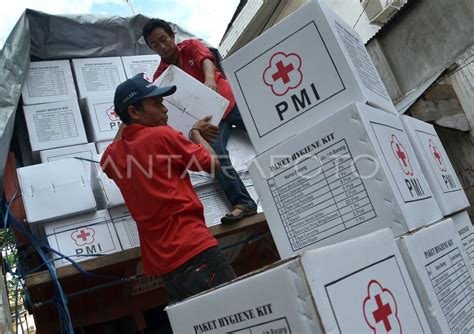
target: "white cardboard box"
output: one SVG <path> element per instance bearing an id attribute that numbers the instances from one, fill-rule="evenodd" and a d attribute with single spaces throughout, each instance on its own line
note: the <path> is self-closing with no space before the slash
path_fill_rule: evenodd
<path id="1" fill-rule="evenodd" d="M 55 149 L 39 151 L 42 164 L 43 163 L 71 158 L 75 157 L 79 157 L 89 159 L 93 159 L 97 154 L 96 148 L 93 142 L 85 144 L 64 147 Z"/>
<path id="2" fill-rule="evenodd" d="M 228 140 L 227 149 L 228 150 L 230 159 L 234 168 L 238 172 L 243 172 L 249 170 L 247 165 L 256 155 L 255 149 L 253 147 L 249 137 L 247 133 L 243 131 L 238 128 L 233 128 L 231 132 Z"/>
<path id="3" fill-rule="evenodd" d="M 56 60 L 54 61 L 44 61 L 30 62 L 29 70 L 26 79 L 22 88 L 22 96 L 24 105 L 40 104 L 72 100 L 76 100 L 77 96 L 72 73 L 71 66 L 68 60 Z"/>
<path id="4" fill-rule="evenodd" d="M 204 209 L 205 222 L 208 227 L 221 224 L 221 219 L 227 212 L 231 211 L 232 207 L 228 201 L 223 190 L 217 181 L 214 182 L 197 186 L 194 187 L 200 201 L 202 202 Z M 247 173 L 241 173 L 239 175 L 249 194 L 258 206 L 257 212 L 264 212 L 259 204 L 258 196 L 256 192 L 252 181 Z"/>
<path id="5" fill-rule="evenodd" d="M 84 115 L 84 119 L 87 125 L 87 131 L 90 141 L 98 142 L 102 141 L 113 140 L 122 123 L 119 116 L 115 111 L 113 100 L 113 96 L 103 96 L 101 97 L 97 97 L 87 98 L 82 101 Z"/>
<path id="6" fill-rule="evenodd" d="M 435 198 L 444 216 L 454 213 L 469 207 L 469 202 L 465 194 L 462 186 L 457 176 L 446 152 L 433 126 L 427 123 L 405 115 L 402 115 L 401 119 L 418 159 L 423 172 L 429 184 Z"/>
<path id="7" fill-rule="evenodd" d="M 471 265 L 471 267 L 474 271 L 474 230 L 469 216 L 466 211 L 462 211 L 462 212 L 455 214 L 449 217 L 453 220 L 457 232 L 460 239 L 464 247 L 464 249 L 469 258 Z"/>
<path id="8" fill-rule="evenodd" d="M 112 140 L 108 140 L 110 141 L 105 141 L 97 142 L 95 143 L 97 151 L 98 154 L 102 154 L 105 151 L 109 144 L 113 142 Z"/>
<path id="9" fill-rule="evenodd" d="M 137 226 L 130 213 L 125 205 L 117 207 L 112 208 L 108 209 L 122 247 L 124 250 L 140 246 L 140 242 L 139 237 Z"/>
<path id="10" fill-rule="evenodd" d="M 248 167 L 247 165 L 256 155 L 247 133 L 235 127 L 231 132 L 228 140 L 227 149 L 229 153 L 229 157 L 233 167 L 239 173 L 243 173 L 247 171 Z M 196 187 L 216 182 L 216 179 L 209 173 L 202 171 L 197 172 L 195 171 L 188 171 L 193 186 Z"/>
<path id="11" fill-rule="evenodd" d="M 87 138 L 79 107 L 77 101 L 66 101 L 61 102 L 23 106 L 31 146 L 33 151 L 45 150 L 60 147 L 87 143 Z"/>
<path id="12" fill-rule="evenodd" d="M 472 306 L 474 302 L 473 288 L 474 284 L 470 263 L 455 229 L 453 221 L 449 218 L 442 221 L 404 236 L 399 239 L 400 250 L 402 254 L 433 333 L 469 333 L 474 325 L 474 310 Z"/>
<path id="13" fill-rule="evenodd" d="M 55 149 L 40 151 L 40 156 L 42 164 L 43 163 L 77 157 L 79 158 L 88 159 L 88 160 L 81 160 L 84 166 L 86 173 L 86 180 L 92 180 L 91 167 L 93 163 L 89 160 L 94 160 L 97 154 L 96 148 L 93 142 L 88 144 L 84 144 L 64 147 Z"/>
<path id="14" fill-rule="evenodd" d="M 218 183 L 215 182 L 210 184 L 200 186 L 195 188 L 197 194 L 199 199 L 202 203 L 204 208 L 204 214 L 206 225 L 209 227 L 221 224 L 220 220 L 225 214 L 231 210 L 231 206 L 226 197 L 222 189 Z"/>
<path id="15" fill-rule="evenodd" d="M 92 166 L 92 172 L 91 185 L 95 195 L 97 203 L 98 209 L 106 209 L 125 205 L 125 201 L 120 190 L 114 180 L 110 179 L 102 170 L 101 165 L 95 162 Z M 102 155 L 98 155 L 93 159 L 96 161 L 100 161 Z"/>
<path id="16" fill-rule="evenodd" d="M 248 169 L 262 204 L 271 231 L 281 257 L 286 258 L 306 249 L 322 246 L 352 238 L 389 226 L 397 236 L 440 219 L 442 215 L 423 175 L 398 116 L 382 112 L 365 104 L 357 103 L 348 106 L 254 159 Z"/>
<path id="17" fill-rule="evenodd" d="M 93 258 L 87 255 L 112 253 L 123 250 L 121 249 L 116 233 L 107 210 L 101 210 L 93 213 L 89 213 L 54 222 L 49 222 L 45 224 L 45 230 L 50 247 L 78 262 Z M 59 267 L 70 263 L 67 259 L 60 259 L 58 254 L 53 253 L 53 258 L 57 259 L 54 264 Z"/>
<path id="18" fill-rule="evenodd" d="M 271 28 L 223 61 L 223 65 L 232 87 L 233 92 L 247 130 L 258 154 L 263 152 L 352 102 L 366 102 L 396 115 L 395 108 L 359 35 L 320 1 L 311 1 Z"/>
<path id="19" fill-rule="evenodd" d="M 187 137 L 192 125 L 199 120 L 209 115 L 213 116 L 210 123 L 218 125 L 229 103 L 229 101 L 200 82 L 177 67 L 175 66 L 169 66 L 154 83 L 160 87 L 165 86 L 176 85 L 177 89 L 175 93 L 164 98 L 164 104 L 168 109 L 168 124 L 184 134 Z"/>
<path id="20" fill-rule="evenodd" d="M 125 72 L 127 78 L 130 78 L 139 73 L 143 73 L 151 80 L 160 63 L 161 59 L 159 55 L 156 54 L 152 55 L 145 55 L 129 56 L 125 56 L 121 57 Z"/>
<path id="21" fill-rule="evenodd" d="M 240 177 L 247 190 L 254 201 L 257 205 L 257 212 L 262 214 L 263 210 L 262 205 L 255 188 L 255 186 L 252 180 L 248 171 L 246 171 L 239 174 Z"/>
<path id="22" fill-rule="evenodd" d="M 239 333 L 387 333 L 429 333 L 429 328 L 405 266 L 389 230 L 385 230 L 339 244 L 306 252 L 299 256 L 252 273 L 225 285 L 172 305 L 166 308 L 174 333 Z M 335 266 L 335 258 L 339 262 Z"/>
<path id="23" fill-rule="evenodd" d="M 85 168 L 81 161 L 74 159 L 66 159 L 19 168 L 17 169 L 18 177 L 27 218 L 29 223 L 43 222 L 49 220 L 53 220 L 77 214 L 96 210 L 96 202 L 93 195 L 90 183 L 87 178 Z"/>
<path id="24" fill-rule="evenodd" d="M 72 59 L 73 68 L 80 99 L 95 97 L 100 97 L 109 95 L 113 96 L 116 88 L 119 84 L 126 80 L 126 78 L 122 62 L 120 57 L 104 57 L 102 58 L 88 58 Z"/>

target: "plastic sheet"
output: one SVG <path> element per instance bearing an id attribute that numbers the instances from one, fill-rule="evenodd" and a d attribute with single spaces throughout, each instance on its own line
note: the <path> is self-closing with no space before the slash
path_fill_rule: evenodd
<path id="1" fill-rule="evenodd" d="M 12 137 L 16 112 L 20 101 L 22 85 L 28 72 L 30 61 L 80 58 L 153 54 L 142 37 L 142 28 L 149 18 L 140 14 L 130 17 L 86 15 L 52 15 L 38 11 L 26 9 L 11 32 L 5 43 L 0 59 L 0 189 L 3 189 L 4 169 Z M 196 37 L 171 22 L 172 27 L 175 32 L 177 42 Z"/>

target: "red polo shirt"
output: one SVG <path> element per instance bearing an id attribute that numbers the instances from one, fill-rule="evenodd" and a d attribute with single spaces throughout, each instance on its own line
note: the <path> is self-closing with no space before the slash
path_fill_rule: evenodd
<path id="1" fill-rule="evenodd" d="M 212 236 L 204 221 L 203 207 L 192 186 L 186 170 L 211 170 L 211 158 L 204 146 L 194 144 L 174 129 L 168 126 L 148 127 L 136 124 L 125 126 L 122 135 L 122 139 L 109 145 L 102 157 L 100 163 L 105 173 L 116 182 L 124 198 L 131 215 L 137 224 L 140 240 L 144 274 L 163 275 L 173 270 L 203 251 L 218 244 L 217 240 Z"/>
<path id="2" fill-rule="evenodd" d="M 202 61 L 205 59 L 209 59 L 215 63 L 215 59 L 213 55 L 205 45 L 196 39 L 190 39 L 177 44 L 177 47 L 179 54 L 178 60 L 180 69 L 181 69 L 201 82 L 204 83 L 205 78 L 202 66 Z M 216 67 L 215 74 L 215 80 L 217 85 L 218 93 L 229 101 L 229 104 L 223 116 L 224 120 L 235 104 L 235 100 L 228 82 L 220 71 Z M 153 81 L 155 81 L 168 67 L 170 65 L 161 60 L 160 64 L 154 74 Z"/>

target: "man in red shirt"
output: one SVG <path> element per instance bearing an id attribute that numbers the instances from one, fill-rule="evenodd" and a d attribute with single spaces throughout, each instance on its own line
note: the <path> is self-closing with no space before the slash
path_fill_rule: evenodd
<path id="1" fill-rule="evenodd" d="M 222 223 L 232 222 L 256 213 L 257 206 L 249 194 L 238 174 L 232 166 L 227 148 L 227 144 L 231 128 L 235 126 L 245 130 L 245 126 L 242 120 L 229 84 L 221 72 L 216 68 L 214 56 L 205 45 L 196 39 L 189 39 L 177 44 L 175 42 L 175 36 L 170 26 L 166 21 L 159 19 L 152 19 L 143 27 L 143 37 L 150 48 L 161 56 L 161 62 L 154 75 L 153 80 L 157 79 L 170 65 L 175 65 L 224 97 L 230 102 L 219 125 L 219 134 L 210 131 L 202 132 L 204 138 L 213 141 L 212 145 L 218 157 L 223 171 L 216 176 L 227 198 L 233 207 L 232 211 L 228 213 L 221 219 Z"/>
<path id="2" fill-rule="evenodd" d="M 145 274 L 162 276 L 171 301 L 180 300 L 234 278 L 235 274 L 232 268 L 218 248 L 218 242 L 211 234 L 204 221 L 203 207 L 196 194 L 186 170 L 204 170 L 210 172 L 219 171 L 220 165 L 213 150 L 199 132 L 213 126 L 209 124 L 210 116 L 195 123 L 190 133 L 191 142 L 179 132 L 167 125 L 167 109 L 162 103 L 163 97 L 175 93 L 176 86 L 158 88 L 141 73 L 120 84 L 116 90 L 114 100 L 115 109 L 125 126 L 105 151 L 100 161 L 103 171 L 115 181 L 138 228 L 142 255 L 143 269 Z"/>

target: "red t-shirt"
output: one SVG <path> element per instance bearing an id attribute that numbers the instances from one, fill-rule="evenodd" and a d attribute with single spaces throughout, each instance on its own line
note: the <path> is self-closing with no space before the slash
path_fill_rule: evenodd
<path id="1" fill-rule="evenodd" d="M 218 244 L 217 240 L 212 236 L 204 221 L 203 207 L 191 184 L 187 170 L 211 170 L 211 157 L 204 146 L 195 144 L 186 139 L 183 134 L 168 126 L 147 127 L 139 124 L 132 124 L 125 127 L 122 134 L 122 139 L 109 145 L 102 157 L 100 163 L 105 173 L 116 182 L 125 200 L 127 206 L 138 227 L 144 273 L 151 275 L 163 275 L 173 270 L 203 251 Z"/>
<path id="2" fill-rule="evenodd" d="M 177 44 L 177 47 L 179 54 L 178 60 L 180 69 L 181 69 L 201 82 L 204 83 L 205 78 L 202 66 L 202 61 L 205 59 L 209 59 L 215 63 L 215 59 L 213 55 L 205 45 L 196 39 L 189 39 Z M 215 80 L 217 85 L 218 93 L 229 101 L 229 104 L 223 116 L 224 120 L 235 104 L 235 100 L 230 85 L 221 72 L 216 67 L 215 74 Z M 170 66 L 162 60 L 154 74 L 153 81 L 154 81 Z"/>

